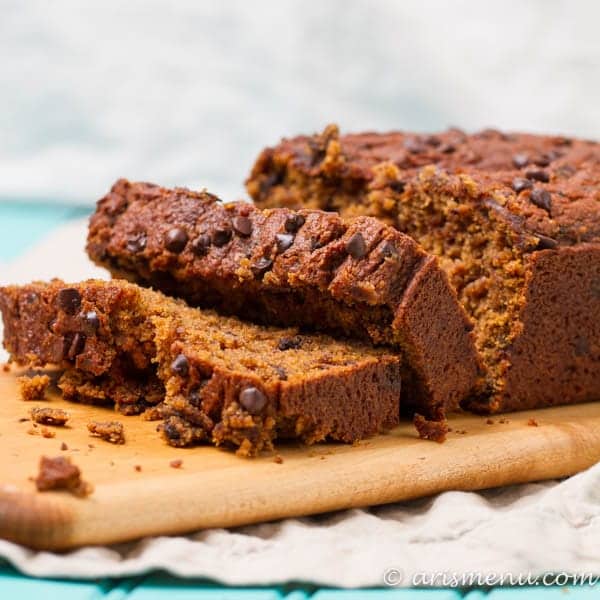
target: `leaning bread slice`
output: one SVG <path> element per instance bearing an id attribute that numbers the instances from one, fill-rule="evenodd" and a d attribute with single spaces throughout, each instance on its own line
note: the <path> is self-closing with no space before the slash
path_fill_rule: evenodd
<path id="1" fill-rule="evenodd" d="M 0 307 L 4 321 L 4 345 L 16 363 L 31 365 L 58 365 L 66 370 L 58 383 L 67 398 L 84 402 L 113 403 L 125 414 L 135 414 L 147 409 L 165 418 L 159 427 L 165 439 L 175 447 L 201 442 L 232 445 L 244 456 L 271 448 L 274 438 L 295 438 L 309 444 L 324 439 L 352 442 L 390 428 L 399 423 L 400 357 L 355 341 L 337 341 L 325 335 L 300 335 L 296 329 L 265 327 L 189 307 L 185 303 L 123 281 L 91 280 L 71 285 L 55 279 L 51 282 L 0 288 Z"/>

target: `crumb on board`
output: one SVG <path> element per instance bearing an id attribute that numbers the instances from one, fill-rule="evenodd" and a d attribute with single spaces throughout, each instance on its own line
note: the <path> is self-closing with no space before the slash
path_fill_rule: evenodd
<path id="1" fill-rule="evenodd" d="M 43 456 L 40 458 L 38 476 L 34 479 L 38 491 L 61 490 L 65 490 L 77 496 L 83 497 L 91 494 L 93 490 L 93 486 L 81 479 L 81 470 L 67 457 L 60 456 L 53 458 Z"/>
<path id="2" fill-rule="evenodd" d="M 18 422 L 21 423 L 30 421 L 30 418 L 28 417 L 22 417 L 18 419 Z"/>
<path id="3" fill-rule="evenodd" d="M 38 375 L 30 376 L 22 376 L 17 378 L 17 382 L 19 387 L 19 391 L 22 399 L 26 401 L 37 401 L 46 399 L 46 393 L 51 381 L 49 375 Z"/>
<path id="4" fill-rule="evenodd" d="M 60 448 L 61 451 L 65 451 L 68 450 L 68 445 L 64 442 L 62 442 Z"/>
<path id="5" fill-rule="evenodd" d="M 530 418 L 527 423 L 528 426 L 538 427 L 539 425 L 537 421 L 533 418 Z"/>
<path id="6" fill-rule="evenodd" d="M 486 420 L 486 424 L 491 425 L 495 423 L 495 421 L 493 419 L 489 418 L 487 419 Z"/>
<path id="7" fill-rule="evenodd" d="M 431 440 L 442 444 L 446 440 L 446 436 L 448 432 L 448 423 L 446 420 L 440 421 L 434 421 L 428 420 L 420 414 L 415 414 L 414 416 L 413 423 L 421 439 Z"/>
<path id="8" fill-rule="evenodd" d="M 69 415 L 67 411 L 58 408 L 40 407 L 33 407 L 30 412 L 32 421 L 43 425 L 64 426 L 69 419 Z"/>
<path id="9" fill-rule="evenodd" d="M 125 439 L 123 424 L 117 421 L 101 422 L 97 421 L 93 421 L 87 424 L 87 428 L 91 435 L 98 437 L 110 443 L 117 444 L 125 444 Z"/>
<path id="10" fill-rule="evenodd" d="M 504 424 L 508 424 L 509 422 L 509 420 L 504 418 L 501 418 L 499 421 L 499 423 Z"/>
<path id="11" fill-rule="evenodd" d="M 181 468 L 183 464 L 183 460 L 181 459 L 173 459 L 175 460 L 171 460 L 169 464 L 171 468 L 177 469 Z"/>
<path id="12" fill-rule="evenodd" d="M 42 437 L 47 438 L 54 438 L 56 434 L 55 432 L 50 430 L 45 426 L 41 428 L 41 433 Z"/>
<path id="13" fill-rule="evenodd" d="M 11 368 L 9 363 L 6 362 L 2 364 L 2 368 L 3 372 L 7 373 L 10 372 Z"/>
<path id="14" fill-rule="evenodd" d="M 142 470 L 142 466 L 138 464 L 136 465 L 134 465 L 134 470 L 137 472 L 141 472 Z"/>
<path id="15" fill-rule="evenodd" d="M 280 455 L 276 455 L 274 458 L 274 462 L 278 464 L 283 464 L 284 460 L 282 456 Z"/>

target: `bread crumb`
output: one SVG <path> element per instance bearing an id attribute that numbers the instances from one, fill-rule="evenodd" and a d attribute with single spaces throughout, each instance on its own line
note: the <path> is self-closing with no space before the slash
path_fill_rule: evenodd
<path id="1" fill-rule="evenodd" d="M 34 480 L 38 491 L 59 490 L 65 490 L 77 496 L 83 497 L 91 494 L 93 490 L 93 486 L 81 479 L 81 472 L 79 468 L 73 464 L 69 458 L 61 456 L 53 458 L 42 456 L 39 463 L 39 471 L 37 476 Z"/>
<path id="2" fill-rule="evenodd" d="M 446 436 L 448 432 L 448 423 L 446 420 L 440 421 L 427 420 L 426 418 L 419 414 L 414 415 L 413 423 L 421 439 L 431 440 L 442 444 L 446 439 Z"/>
<path id="3" fill-rule="evenodd" d="M 124 429 L 123 424 L 117 421 L 103 422 L 94 421 L 87 424 L 87 428 L 91 435 L 98 437 L 110 443 L 117 444 L 124 444 L 125 442 Z"/>
<path id="4" fill-rule="evenodd" d="M 46 427 L 42 427 L 41 430 L 41 435 L 45 438 L 54 438 L 56 434 L 52 431 L 50 430 Z"/>
<path id="5" fill-rule="evenodd" d="M 491 425 L 495 423 L 495 421 L 493 419 L 489 418 L 486 420 L 486 424 Z"/>
<path id="6" fill-rule="evenodd" d="M 62 442 L 60 448 L 61 451 L 65 451 L 68 450 L 68 447 L 66 443 L 64 442 Z"/>
<path id="7" fill-rule="evenodd" d="M 22 417 L 18 419 L 18 422 L 21 423 L 30 421 L 30 418 L 26 417 Z"/>
<path id="8" fill-rule="evenodd" d="M 69 419 L 69 415 L 65 410 L 57 408 L 39 407 L 33 407 L 30 412 L 32 421 L 40 424 L 58 426 L 64 426 Z"/>
<path id="9" fill-rule="evenodd" d="M 3 372 L 7 373 L 10 372 L 11 368 L 9 363 L 4 363 L 3 362 L 2 367 Z"/>
<path id="10" fill-rule="evenodd" d="M 282 464 L 284 461 L 283 457 L 279 456 L 281 455 L 276 455 L 274 458 L 274 462 L 278 464 Z"/>
<path id="11" fill-rule="evenodd" d="M 508 424 L 509 422 L 509 420 L 504 418 L 501 418 L 499 421 L 499 423 L 504 424 Z"/>
<path id="12" fill-rule="evenodd" d="M 179 459 L 175 459 L 169 462 L 170 467 L 177 469 L 181 468 L 183 464 L 183 460 Z"/>
<path id="13" fill-rule="evenodd" d="M 49 375 L 35 375 L 31 377 L 25 376 L 18 377 L 17 380 L 21 397 L 24 401 L 38 401 L 46 399 L 46 393 L 51 381 Z"/>
<path id="14" fill-rule="evenodd" d="M 530 418 L 527 423 L 528 426 L 538 427 L 539 425 L 537 421 L 535 419 L 531 418 Z"/>
<path id="15" fill-rule="evenodd" d="M 141 472 L 142 470 L 142 466 L 140 465 L 134 465 L 134 470 L 137 472 Z"/>

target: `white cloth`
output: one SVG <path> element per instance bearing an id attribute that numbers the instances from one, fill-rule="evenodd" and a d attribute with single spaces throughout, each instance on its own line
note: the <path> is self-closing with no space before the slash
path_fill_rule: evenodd
<path id="1" fill-rule="evenodd" d="M 477 493 L 447 492 L 431 498 L 362 510 L 352 510 L 319 516 L 244 527 L 233 530 L 214 529 L 184 536 L 151 538 L 112 547 L 88 547 L 64 554 L 35 552 L 0 539 L 0 554 L 21 570 L 31 575 L 91 578 L 137 574 L 160 568 L 180 576 L 211 578 L 227 584 L 266 585 L 294 580 L 345 587 L 382 585 L 385 569 L 400 569 L 403 574 L 402 585 L 411 585 L 415 573 L 456 572 L 539 574 L 549 571 L 600 572 L 600 469 L 598 465 L 561 483 L 549 482 L 510 487 Z M 85 222 L 80 221 L 62 227 L 20 259 L 2 270 L 2 283 L 47 279 L 50 273 L 68 281 L 106 274 L 92 267 L 81 250 L 85 234 Z"/>

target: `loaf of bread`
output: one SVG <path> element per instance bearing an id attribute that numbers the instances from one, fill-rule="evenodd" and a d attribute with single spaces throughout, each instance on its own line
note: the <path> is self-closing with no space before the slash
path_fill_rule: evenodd
<path id="1" fill-rule="evenodd" d="M 490 129 L 470 136 L 455 128 L 433 136 L 402 133 L 340 135 L 336 126 L 328 126 L 322 134 L 289 138 L 261 153 L 246 184 L 255 203 L 262 208 L 281 206 L 339 211 L 342 216 L 371 215 L 409 235 L 431 253 L 437 255 L 462 304 L 474 322 L 477 347 L 485 368 L 484 377 L 466 406 L 482 412 L 499 412 L 600 399 L 600 144 L 565 137 L 504 133 Z"/>
<path id="2" fill-rule="evenodd" d="M 29 366 L 58 365 L 65 370 L 58 384 L 66 398 L 77 401 L 112 404 L 127 415 L 145 411 L 150 416 L 164 419 L 158 428 L 171 445 L 182 446 L 203 442 L 234 446 L 240 455 L 251 456 L 265 449 L 271 449 L 275 438 L 289 438 L 311 443 L 325 439 L 352 442 L 395 426 L 399 420 L 399 403 L 401 387 L 401 360 L 396 354 L 356 341 L 337 341 L 323 334 L 303 335 L 295 328 L 273 328 L 245 323 L 235 318 L 190 308 L 184 303 L 124 281 L 89 281 L 71 285 L 58 281 L 0 288 L 0 307 L 4 322 L 4 345 L 15 362 Z"/>

